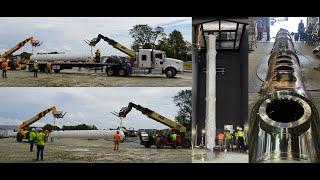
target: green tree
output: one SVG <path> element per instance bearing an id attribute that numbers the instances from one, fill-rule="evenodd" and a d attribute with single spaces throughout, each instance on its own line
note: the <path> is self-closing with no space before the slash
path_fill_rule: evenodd
<path id="1" fill-rule="evenodd" d="M 192 91 L 190 90 L 183 90 L 179 92 L 178 93 L 178 94 L 173 97 L 173 99 L 177 107 L 178 105 L 179 109 L 177 116 L 175 117 L 176 121 L 180 123 L 186 127 L 188 129 L 186 130 L 191 130 L 192 114 Z"/>
<path id="2" fill-rule="evenodd" d="M 137 51 L 141 48 L 148 49 L 153 48 L 157 39 L 160 37 L 165 35 L 164 31 L 162 27 L 157 27 L 153 29 L 149 26 L 145 24 L 137 24 L 139 25 L 135 25 L 131 30 L 130 28 L 129 33 L 134 40 L 134 41 L 131 48 L 136 51 Z"/>
<path id="3" fill-rule="evenodd" d="M 171 32 L 168 37 L 165 37 L 159 40 L 157 46 L 156 44 L 156 49 L 158 49 L 166 52 L 167 56 L 170 57 L 176 58 L 184 61 L 191 60 L 191 55 L 192 47 L 190 42 L 184 40 L 183 36 L 181 32 L 177 30 L 175 30 Z"/>
<path id="4" fill-rule="evenodd" d="M 56 126 L 49 124 L 45 124 L 47 125 L 43 126 L 43 130 L 53 131 L 54 130 L 62 130 L 57 126 Z"/>
<path id="5" fill-rule="evenodd" d="M 22 60 L 23 59 L 30 59 L 30 57 L 32 54 L 27 52 L 23 52 L 20 54 Z"/>

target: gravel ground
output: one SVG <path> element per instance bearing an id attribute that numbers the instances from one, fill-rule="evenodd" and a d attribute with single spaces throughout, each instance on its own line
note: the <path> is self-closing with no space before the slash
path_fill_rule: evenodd
<path id="1" fill-rule="evenodd" d="M 113 142 L 100 139 L 96 140 L 70 139 L 57 139 L 52 142 L 47 142 L 45 146 L 44 155 L 44 161 L 38 161 L 38 163 L 112 163 L 191 163 L 191 149 L 170 149 L 172 148 L 157 149 L 154 147 L 148 149 L 139 144 L 139 140 L 134 138 L 121 143 L 118 151 L 113 151 Z M 29 151 L 29 144 L 25 142 L 18 143 L 14 138 L 5 138 L 0 140 L 0 163 L 35 163 L 34 159 L 36 158 L 36 151 L 32 152 Z"/>
<path id="2" fill-rule="evenodd" d="M 38 73 L 38 78 L 33 78 L 33 73 L 26 70 L 22 70 L 10 71 L 10 69 L 7 73 L 7 79 L 0 79 L 0 87 L 114 87 L 118 86 L 125 87 L 161 87 L 192 87 L 192 75 L 191 71 L 182 74 L 178 74 L 175 78 L 166 78 L 165 75 L 157 74 L 135 74 L 130 77 L 110 77 L 106 75 L 106 73 L 98 71 L 97 73 L 83 69 L 79 73 L 75 67 L 74 69 L 70 70 L 64 70 L 59 73 L 45 74 L 47 73 Z"/>
<path id="3" fill-rule="evenodd" d="M 247 153 L 231 152 L 213 152 L 208 150 L 200 149 L 195 149 L 197 148 L 193 149 L 192 158 L 192 162 L 195 163 L 247 163 L 249 162 L 248 158 L 249 158 Z"/>

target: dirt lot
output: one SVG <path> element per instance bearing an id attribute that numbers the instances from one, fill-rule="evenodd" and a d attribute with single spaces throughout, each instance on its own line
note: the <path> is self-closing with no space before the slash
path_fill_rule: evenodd
<path id="1" fill-rule="evenodd" d="M 175 78 L 166 78 L 165 75 L 157 74 L 136 74 L 130 77 L 110 77 L 106 75 L 106 73 L 100 71 L 96 73 L 93 71 L 89 71 L 83 68 L 79 73 L 75 67 L 74 69 L 70 70 L 64 70 L 59 73 L 45 74 L 47 73 L 38 73 L 38 78 L 33 78 L 33 73 L 26 70 L 22 70 L 10 71 L 10 69 L 7 73 L 7 79 L 0 79 L 0 87 L 111 87 L 133 87 L 131 86 L 138 87 L 156 87 L 160 86 L 169 87 L 192 87 L 192 72 L 186 72 L 182 74 L 178 74 Z"/>
<path id="2" fill-rule="evenodd" d="M 173 163 L 177 162 L 182 163 L 191 163 L 191 149 L 173 149 L 169 148 L 161 149 L 157 149 L 153 147 L 147 150 L 144 146 L 140 145 L 138 139 L 130 139 L 120 144 L 120 148 L 119 151 L 114 151 L 112 142 L 100 139 L 101 140 L 91 140 L 69 139 L 60 139 L 53 142 L 47 142 L 45 146 L 44 157 L 44 161 L 36 161 L 40 163 L 44 162 L 55 163 L 118 163 L 116 162 L 123 163 L 154 163 L 152 162 L 161 163 Z M 16 142 L 15 138 L 6 138 L 4 139 L 0 139 L 0 163 L 33 163 L 36 156 L 36 151 L 32 152 L 29 151 L 29 144 L 25 142 L 20 143 Z"/>

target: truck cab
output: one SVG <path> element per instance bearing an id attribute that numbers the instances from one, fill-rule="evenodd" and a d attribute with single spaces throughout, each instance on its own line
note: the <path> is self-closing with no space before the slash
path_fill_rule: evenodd
<path id="1" fill-rule="evenodd" d="M 167 58 L 165 52 L 163 51 L 151 49 L 140 49 L 136 57 L 137 57 L 135 62 L 133 66 L 141 68 L 150 69 L 161 70 L 162 74 L 166 74 L 167 77 L 170 78 L 174 77 L 177 73 L 182 73 L 183 71 L 183 61 L 176 59 L 171 58 Z"/>

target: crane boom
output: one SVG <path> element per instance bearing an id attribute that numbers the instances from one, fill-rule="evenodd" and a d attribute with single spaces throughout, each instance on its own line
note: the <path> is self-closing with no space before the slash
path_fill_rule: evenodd
<path id="1" fill-rule="evenodd" d="M 186 127 L 174 121 L 159 114 L 151 110 L 140 105 L 135 104 L 131 102 L 130 102 L 128 106 L 121 109 L 119 113 L 119 117 L 126 117 L 127 114 L 134 108 L 140 111 L 145 115 L 152 119 L 169 127 L 175 129 L 179 130 L 181 132 L 186 132 Z"/>
<path id="2" fill-rule="evenodd" d="M 11 55 L 22 47 L 27 43 L 30 41 L 32 45 L 32 46 L 37 47 L 35 46 L 40 46 L 40 45 L 39 41 L 35 40 L 33 36 L 30 37 L 20 42 L 15 46 L 9 50 L 5 52 L 5 53 L 0 56 L 0 58 L 6 58 Z"/>
<path id="3" fill-rule="evenodd" d="M 55 118 L 61 118 L 65 115 L 60 114 L 62 113 L 57 112 L 56 107 L 54 106 L 52 107 L 51 107 L 40 112 L 28 120 L 23 122 L 24 123 L 20 124 L 18 128 L 20 133 L 26 128 L 37 121 L 44 117 L 44 116 L 50 112 L 52 112 L 52 114 L 54 117 Z"/>
<path id="4" fill-rule="evenodd" d="M 116 41 L 100 34 L 96 37 L 98 38 L 95 38 L 90 41 L 84 41 L 87 43 L 91 46 L 94 46 L 102 39 L 108 43 L 110 45 L 122 52 L 126 54 L 132 58 L 135 58 L 136 56 L 136 52 L 122 45 Z"/>

